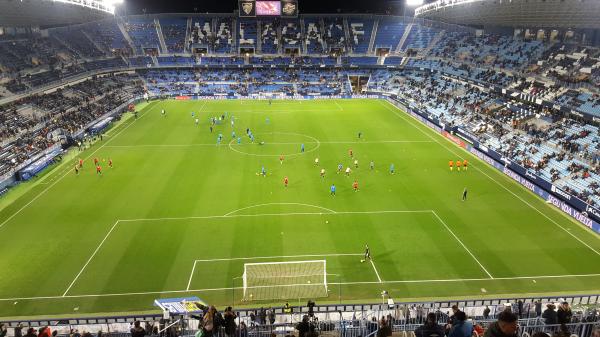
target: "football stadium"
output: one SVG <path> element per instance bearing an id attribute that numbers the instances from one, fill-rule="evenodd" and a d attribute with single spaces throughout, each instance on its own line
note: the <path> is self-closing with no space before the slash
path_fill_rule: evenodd
<path id="1" fill-rule="evenodd" d="M 89 0 L 0 0 L 0 337 L 139 337 L 148 336 L 232 337 L 600 337 L 600 0 L 471 0 L 389 1 L 231 0 L 227 1 Z"/>

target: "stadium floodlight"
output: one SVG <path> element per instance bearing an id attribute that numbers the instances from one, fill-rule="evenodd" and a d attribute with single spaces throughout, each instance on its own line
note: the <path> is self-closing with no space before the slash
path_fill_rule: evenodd
<path id="1" fill-rule="evenodd" d="M 406 6 L 411 7 L 415 7 L 423 5 L 424 1 L 425 0 L 406 0 Z"/>
<path id="2" fill-rule="evenodd" d="M 328 297 L 327 283 L 326 260 L 314 260 L 312 261 L 292 261 L 282 262 L 248 263 L 244 264 L 244 272 L 242 277 L 243 283 L 243 296 L 245 301 L 264 300 L 272 300 L 276 299 L 280 300 L 291 299 Z"/>
<path id="3" fill-rule="evenodd" d="M 53 0 L 51 1 L 63 3 L 71 5 L 83 7 L 100 11 L 115 15 L 114 14 L 116 5 L 123 3 L 123 0 L 90 0 L 86 1 L 76 0 Z"/>

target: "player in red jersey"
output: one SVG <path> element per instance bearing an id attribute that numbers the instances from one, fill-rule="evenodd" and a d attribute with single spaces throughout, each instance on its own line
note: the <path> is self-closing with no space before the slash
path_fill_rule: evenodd
<path id="1" fill-rule="evenodd" d="M 468 166 L 468 161 L 465 159 L 463 162 L 463 167 L 465 171 L 467 170 Z"/>
<path id="2" fill-rule="evenodd" d="M 102 173 L 102 169 L 100 165 L 97 165 L 96 168 L 96 173 L 101 175 Z"/>
<path id="3" fill-rule="evenodd" d="M 79 168 L 82 168 L 83 164 L 83 161 L 80 157 L 79 159 Z"/>
<path id="4" fill-rule="evenodd" d="M 113 163 L 111 158 L 108 159 L 108 164 L 110 168 L 113 168 Z"/>
<path id="5" fill-rule="evenodd" d="M 94 165 L 96 165 L 97 166 L 99 162 L 98 158 L 95 157 L 94 160 Z"/>
<path id="6" fill-rule="evenodd" d="M 450 171 L 454 170 L 453 169 L 454 162 L 451 160 L 450 159 L 449 164 Z"/>
<path id="7" fill-rule="evenodd" d="M 357 192 L 358 190 L 358 184 L 357 180 L 355 180 L 352 186 L 353 186 L 354 191 Z"/>
<path id="8" fill-rule="evenodd" d="M 284 177 L 284 186 L 287 187 L 288 187 L 288 177 L 286 177 L 288 176 Z"/>
<path id="9" fill-rule="evenodd" d="M 461 160 L 457 160 L 455 166 L 456 164 L 457 170 L 458 171 L 460 171 L 462 165 L 462 161 Z"/>
<path id="10" fill-rule="evenodd" d="M 353 150 L 351 149 L 349 149 L 349 155 L 352 159 L 353 155 Z"/>

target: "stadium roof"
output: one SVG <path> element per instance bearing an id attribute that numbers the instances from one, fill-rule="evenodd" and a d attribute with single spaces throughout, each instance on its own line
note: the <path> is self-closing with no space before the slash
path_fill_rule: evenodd
<path id="1" fill-rule="evenodd" d="M 600 0 L 440 0 L 417 8 L 415 12 L 416 17 L 458 24 L 480 26 L 491 25 L 513 27 L 560 28 L 600 28 Z"/>
<path id="2" fill-rule="evenodd" d="M 116 1 L 114 0 L 0 0 L 0 26 L 16 26 L 20 27 L 39 26 L 43 27 L 81 23 L 93 20 L 101 19 L 114 14 Z"/>

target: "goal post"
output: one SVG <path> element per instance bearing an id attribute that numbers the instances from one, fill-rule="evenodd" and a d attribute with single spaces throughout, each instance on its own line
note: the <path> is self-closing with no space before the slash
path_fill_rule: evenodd
<path id="1" fill-rule="evenodd" d="M 315 298 L 328 297 L 326 262 L 325 260 L 312 260 L 307 261 L 268 262 L 262 263 L 248 263 L 244 264 L 243 281 L 243 297 L 245 301 L 259 300 Z"/>

